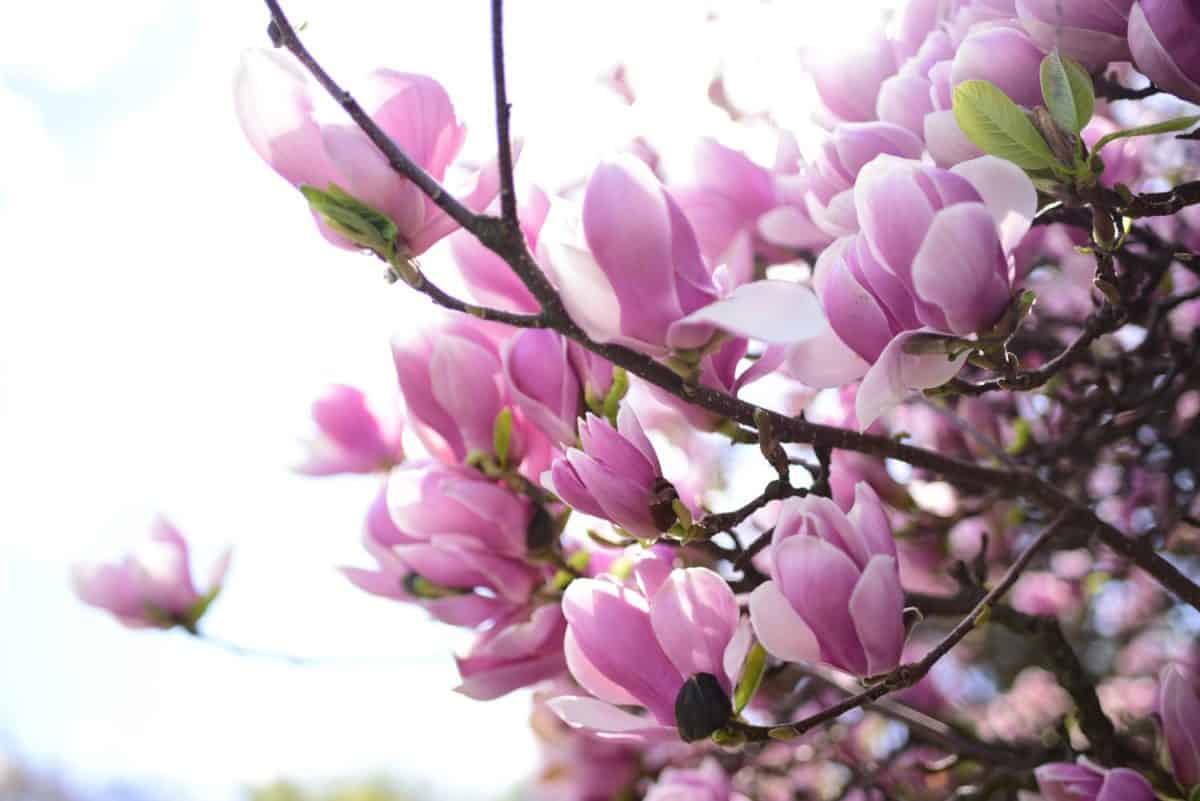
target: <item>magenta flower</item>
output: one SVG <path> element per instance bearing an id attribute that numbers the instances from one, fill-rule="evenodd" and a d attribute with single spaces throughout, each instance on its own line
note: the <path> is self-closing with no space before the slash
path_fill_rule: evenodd
<path id="1" fill-rule="evenodd" d="M 668 735 L 677 728 L 676 712 L 685 683 L 704 685 L 713 697 L 724 693 L 726 706 L 748 644 L 745 636 L 735 638 L 739 619 L 737 602 L 724 579 L 706 568 L 675 569 L 657 583 L 644 580 L 638 590 L 603 579 L 576 579 L 566 589 L 562 607 L 568 623 L 565 644 L 567 663 L 574 678 L 594 697 L 558 697 L 549 704 L 566 723 L 614 736 L 653 737 Z M 644 707 L 649 715 L 642 716 L 623 710 L 621 706 Z M 714 720 L 714 728 L 698 735 L 704 737 L 724 723 Z"/>
<path id="2" fill-rule="evenodd" d="M 644 797 L 645 801 L 736 801 L 744 801 L 744 796 L 733 793 L 730 779 L 721 765 L 714 759 L 710 757 L 693 769 L 671 768 L 663 771 L 657 780 Z"/>
<path id="3" fill-rule="evenodd" d="M 1200 103 L 1200 42 L 1194 34 L 1200 26 L 1200 8 L 1194 0 L 1137 0 L 1130 9 L 1128 33 L 1128 41 L 1135 65 L 1159 87 L 1192 102 Z"/>
<path id="4" fill-rule="evenodd" d="M 393 342 L 392 351 L 399 383 L 413 429 L 433 455 L 449 464 L 461 463 L 476 455 L 494 456 L 494 433 L 497 415 L 514 406 L 503 376 L 500 348 L 501 339 L 509 331 L 472 318 L 456 315 L 438 326 L 425 328 L 410 339 Z M 519 464 L 528 443 L 528 424 L 520 414 L 515 413 L 508 457 L 510 464 Z"/>
<path id="5" fill-rule="evenodd" d="M 854 233 L 858 228 L 854 205 L 853 187 L 860 170 L 877 156 L 884 153 L 908 159 L 919 159 L 924 150 L 923 142 L 908 130 L 885 122 L 840 124 L 824 142 L 819 155 L 810 166 L 807 205 L 813 221 L 833 238 Z"/>
<path id="6" fill-rule="evenodd" d="M 191 577 L 189 549 L 186 540 L 167 520 L 159 518 L 154 524 L 149 538 L 134 549 L 123 561 L 114 564 L 76 563 L 72 569 L 72 585 L 77 597 L 85 603 L 108 611 L 122 624 L 131 628 L 157 627 L 168 628 L 179 625 L 192 629 L 222 586 L 229 564 L 231 551 L 227 548 L 212 566 L 204 593 L 198 591 Z"/>
<path id="7" fill-rule="evenodd" d="M 1077 763 L 1050 763 L 1039 767 L 1034 771 L 1040 793 L 1049 801 L 1152 801 L 1157 797 L 1149 782 L 1137 772 L 1123 767 L 1105 771 L 1082 759 Z"/>
<path id="8" fill-rule="evenodd" d="M 282 177 L 295 186 L 309 185 L 324 190 L 332 183 L 388 216 L 396 225 L 409 254 L 419 255 L 458 226 L 413 184 L 395 173 L 362 131 L 354 125 L 319 123 L 309 81 L 292 56 L 282 50 L 249 50 L 243 56 L 235 81 L 235 102 L 242 129 L 255 150 Z M 358 100 L 381 128 L 419 165 L 441 182 L 465 141 L 466 128 L 458 122 L 450 98 L 440 84 L 430 77 L 381 69 L 371 73 L 357 93 Z M 473 185 L 460 196 L 472 210 L 482 211 L 498 192 L 498 172 L 494 161 L 473 176 Z M 322 234 L 334 244 L 351 250 L 358 247 L 318 220 Z"/>
<path id="9" fill-rule="evenodd" d="M 568 341 L 553 331 L 542 329 L 529 329 L 516 334 L 503 348 L 503 372 L 508 390 L 516 405 L 532 423 L 554 442 L 561 444 L 574 444 L 576 439 L 576 425 L 583 406 L 583 390 L 572 359 Z"/>
<path id="10" fill-rule="evenodd" d="M 935 111 L 933 85 L 929 74 L 935 64 L 953 59 L 954 51 L 948 35 L 944 31 L 936 30 L 928 34 L 917 52 L 905 62 L 897 73 L 884 81 L 880 88 L 876 109 L 879 120 L 901 126 L 915 135 L 923 138 L 925 134 L 925 117 Z"/>
<path id="11" fill-rule="evenodd" d="M 1172 770 L 1178 781 L 1187 789 L 1200 784 L 1200 687 L 1193 676 L 1189 676 L 1181 664 L 1173 663 L 1163 668 L 1160 677 L 1158 707 Z"/>
<path id="12" fill-rule="evenodd" d="M 499 483 L 484 478 L 476 471 L 468 468 L 431 463 L 415 463 L 398 467 L 390 474 L 387 485 L 387 504 L 392 524 L 412 541 L 437 545 L 447 541 L 491 554 L 520 558 L 527 553 L 526 533 L 533 514 L 530 502 Z"/>
<path id="13" fill-rule="evenodd" d="M 456 691 L 477 700 L 493 700 L 510 692 L 565 673 L 567 667 L 562 646 L 566 623 L 559 604 L 541 604 L 530 610 L 521 610 L 501 620 L 480 635 L 465 654 L 455 658 L 462 682 Z"/>
<path id="14" fill-rule="evenodd" d="M 938 386 L 958 373 L 966 354 L 952 361 L 943 353 L 911 353 L 909 344 L 917 332 L 932 332 L 963 337 L 986 329 L 998 320 L 1010 302 L 1012 275 L 1010 253 L 1031 224 L 1037 196 L 1028 178 L 1014 164 L 990 157 L 966 162 L 949 171 L 882 155 L 862 169 L 853 193 L 861 232 L 838 240 L 819 258 L 813 281 L 832 332 L 795 345 L 788 364 L 790 372 L 810 386 L 833 386 L 863 377 L 856 399 L 858 425 L 865 428 L 914 389 Z"/>
<path id="15" fill-rule="evenodd" d="M 672 526 L 677 518 L 670 505 L 676 496 L 673 488 L 663 477 L 658 458 L 633 409 L 625 403 L 618 413 L 617 429 L 604 419 L 589 413 L 579 427 L 581 449 L 571 448 L 555 460 L 548 474 L 543 475 L 543 484 L 573 508 L 583 513 L 610 520 L 638 538 L 653 539 Z"/>
<path id="16" fill-rule="evenodd" d="M 1004 25 L 974 27 L 958 46 L 953 59 L 950 75 L 951 87 L 968 80 L 987 80 L 996 85 L 1019 105 L 1031 108 L 1043 102 L 1040 81 L 1040 64 L 1044 57 L 1042 49 L 1021 29 Z"/>
<path id="17" fill-rule="evenodd" d="M 306 441 L 307 453 L 303 461 L 294 468 L 302 474 L 321 476 L 342 473 L 366 473 L 387 470 L 404 460 L 399 415 L 379 413 L 373 410 L 362 390 L 346 385 L 332 385 L 312 405 L 312 415 L 316 430 L 315 435 Z"/>
<path id="18" fill-rule="evenodd" d="M 1016 10 L 1022 25 L 1036 43 L 1047 52 L 1057 47 L 1063 55 L 1090 66 L 1101 66 L 1109 62 L 1131 60 L 1126 35 L 1130 10 L 1134 0 L 1110 0 L 1098 3 L 1093 0 L 1016 0 Z"/>
<path id="19" fill-rule="evenodd" d="M 788 499 L 782 505 L 771 543 L 768 562 L 772 579 L 756 588 L 750 599 L 751 618 L 757 637 L 771 654 L 788 661 L 819 661 L 860 676 L 879 675 L 898 666 L 905 640 L 903 591 L 900 584 L 896 549 L 889 522 L 875 492 L 864 482 L 857 486 L 854 506 L 847 516 L 832 500 L 816 496 Z"/>
<path id="20" fill-rule="evenodd" d="M 596 341 L 619 343 L 657 356 L 671 349 L 698 347 L 706 342 L 712 330 L 690 328 L 678 336 L 671 327 L 688 314 L 715 301 L 717 293 L 690 223 L 674 200 L 642 162 L 626 157 L 598 165 L 588 182 L 580 218 L 563 202 L 553 206 L 539 237 L 539 250 L 572 318 Z"/>

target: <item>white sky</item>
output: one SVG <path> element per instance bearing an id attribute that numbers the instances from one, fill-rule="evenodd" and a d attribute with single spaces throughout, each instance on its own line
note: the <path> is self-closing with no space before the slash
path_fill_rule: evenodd
<path id="1" fill-rule="evenodd" d="M 494 792 L 520 779 L 534 764 L 523 695 L 485 705 L 455 696 L 450 636 L 419 613 L 356 593 L 331 567 L 359 560 L 358 523 L 375 486 L 371 479 L 306 480 L 285 470 L 314 393 L 331 380 L 385 390 L 392 385 L 386 342 L 401 319 L 415 324 L 426 305 L 385 287 L 375 262 L 331 249 L 316 234 L 300 199 L 245 146 L 233 115 L 229 84 L 241 48 L 265 44 L 266 12 L 255 1 L 110 0 L 70 5 L 24 3 L 20 23 L 0 26 L 0 557 L 0 738 L 36 762 L 88 777 L 139 776 L 194 786 L 196 797 L 215 798 L 245 782 L 387 770 L 467 791 Z M 796 1 L 772 12 L 746 0 L 720 3 L 733 21 L 717 38 L 696 0 L 581 2 L 512 0 L 509 11 L 510 88 L 517 132 L 526 136 L 523 170 L 549 180 L 578 170 L 628 135 L 653 131 L 669 145 L 708 132 L 736 139 L 715 114 L 696 113 L 713 59 L 731 53 L 729 83 L 746 100 L 769 97 L 788 125 L 807 120 L 810 93 L 789 63 L 797 46 L 846 37 L 880 0 Z M 285 4 L 318 57 L 345 84 L 377 64 L 433 74 L 447 86 L 472 130 L 467 152 L 483 156 L 491 146 L 486 1 L 298 0 Z M 130 633 L 75 602 L 66 585 L 67 564 L 80 555 L 112 554 L 142 535 L 152 513 L 162 510 L 196 543 L 201 567 L 227 541 L 237 546 L 228 588 L 207 622 L 216 635 L 257 648 L 325 658 L 328 664 L 306 667 L 233 656 L 179 635 Z M 625 110 L 591 80 L 624 53 L 646 89 L 638 110 Z"/>

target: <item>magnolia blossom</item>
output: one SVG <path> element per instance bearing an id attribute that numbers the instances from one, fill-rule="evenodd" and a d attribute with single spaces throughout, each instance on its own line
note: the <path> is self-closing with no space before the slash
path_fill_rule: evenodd
<path id="1" fill-rule="evenodd" d="M 157 627 L 168 628 L 179 625 L 192 629 L 222 585 L 229 565 L 231 551 L 227 548 L 212 565 L 205 590 L 199 591 L 192 580 L 188 544 L 176 528 L 163 518 L 154 523 L 149 537 L 120 562 L 107 564 L 79 562 L 72 567 L 72 583 L 76 596 L 87 604 L 107 610 L 122 624 L 131 628 Z"/>
<path id="2" fill-rule="evenodd" d="M 739 637 L 739 608 L 731 590 L 721 577 L 704 567 L 671 570 L 670 574 L 638 572 L 639 587 L 627 587 L 607 579 L 577 579 L 569 585 L 562 600 L 568 625 L 565 640 L 566 660 L 573 678 L 594 697 L 558 697 L 549 704 L 566 723 L 610 736 L 652 738 L 672 735 L 676 728 L 681 693 L 685 684 L 695 679 L 709 687 L 714 681 L 727 702 L 749 645 L 744 627 Z M 644 707 L 648 714 L 643 716 L 623 710 L 622 706 Z"/>
<path id="3" fill-rule="evenodd" d="M 250 50 L 244 54 L 235 79 L 236 110 L 244 133 L 258 154 L 290 184 L 325 190 L 332 183 L 386 215 L 397 226 L 399 238 L 409 254 L 419 255 L 458 226 L 414 185 L 397 174 L 367 136 L 353 123 L 324 123 L 317 118 L 310 82 L 293 56 L 282 50 Z M 355 95 L 376 123 L 415 163 L 441 182 L 465 141 L 466 128 L 458 122 L 451 100 L 440 84 L 426 76 L 380 69 L 369 74 Z M 498 171 L 493 161 L 474 176 L 461 199 L 470 208 L 480 212 L 494 199 L 499 187 Z M 317 219 L 321 233 L 334 244 L 351 250 L 358 247 Z"/>
<path id="4" fill-rule="evenodd" d="M 869 26 L 859 32 L 858 37 L 845 48 L 809 59 L 808 65 L 820 98 L 829 111 L 842 122 L 861 122 L 874 120 L 879 88 L 883 81 L 895 73 L 898 67 L 896 55 L 881 26 Z"/>
<path id="5" fill-rule="evenodd" d="M 1136 66 L 1159 87 L 1195 103 L 1200 103 L 1200 51 L 1195 34 L 1200 25 L 1200 7 L 1192 0 L 1137 0 L 1130 9 L 1128 33 L 1129 46 Z"/>
<path id="6" fill-rule="evenodd" d="M 501 341 L 509 331 L 475 319 L 460 316 L 448 319 L 441 325 L 423 329 L 414 336 L 393 342 L 392 351 L 399 383 L 412 427 L 432 454 L 446 463 L 462 463 L 477 453 L 494 457 L 494 433 L 498 415 L 506 409 L 513 411 L 514 404 L 502 372 Z M 517 464 L 525 454 L 531 429 L 521 413 L 515 412 L 508 456 L 509 463 Z"/>
<path id="7" fill-rule="evenodd" d="M 307 455 L 295 468 L 298 472 L 311 475 L 327 475 L 339 473 L 364 473 L 386 470 L 404 460 L 401 436 L 402 430 L 398 415 L 377 413 L 361 390 L 347 385 L 332 385 L 312 405 L 312 415 L 316 430 L 315 435 L 306 442 Z"/>
<path id="8" fill-rule="evenodd" d="M 615 429 L 607 420 L 589 413 L 579 427 L 581 449 L 571 448 L 555 461 L 550 471 L 543 476 L 543 484 L 569 505 L 581 512 L 610 520 L 638 538 L 653 539 L 673 525 L 676 518 L 672 503 L 677 497 L 674 489 L 663 477 L 658 458 L 635 413 L 630 405 L 621 405 Z"/>
<path id="9" fill-rule="evenodd" d="M 865 482 L 856 486 L 855 503 L 847 515 L 832 500 L 815 496 L 788 499 L 782 504 L 772 537 L 768 565 L 772 579 L 756 588 L 750 599 L 751 619 L 757 636 L 769 653 L 788 661 L 819 661 L 861 676 L 882 674 L 898 666 L 905 640 L 903 591 L 900 584 L 896 549 L 889 522 L 875 492 Z"/>
<path id="10" fill-rule="evenodd" d="M 1062 54 L 1086 65 L 1099 66 L 1112 61 L 1127 61 L 1131 57 L 1126 37 L 1129 15 L 1133 0 L 1108 0 L 1099 3 L 1092 0 L 1016 0 L 1017 13 L 1024 28 L 1045 52 L 1057 48 Z"/>
<path id="11" fill-rule="evenodd" d="M 677 333 L 672 326 L 684 317 L 716 300 L 717 289 L 701 254 L 695 234 L 683 211 L 643 163 L 630 157 L 621 157 L 597 166 L 588 182 L 580 214 L 564 202 L 553 205 L 539 237 L 539 251 L 571 317 L 596 341 L 619 343 L 656 356 L 674 348 L 695 348 L 707 342 L 712 330 L 692 327 Z"/>
<path id="12" fill-rule="evenodd" d="M 479 636 L 466 653 L 455 658 L 462 682 L 456 691 L 477 700 L 492 700 L 513 691 L 559 675 L 567 671 L 563 650 L 563 641 L 566 625 L 561 608 L 557 603 L 536 605 L 532 610 L 519 610 L 500 620 Z"/>
<path id="13" fill-rule="evenodd" d="M 1150 783 L 1137 772 L 1122 767 L 1106 771 L 1082 759 L 1077 763 L 1050 763 L 1039 767 L 1034 771 L 1039 790 L 1047 801 L 1154 801 L 1156 795 Z"/>
<path id="14" fill-rule="evenodd" d="M 732 792 L 731 781 L 720 764 L 714 759 L 710 757 L 695 768 L 687 769 L 673 768 L 665 770 L 644 797 L 645 801 L 745 801 L 745 797 Z"/>
<path id="15" fill-rule="evenodd" d="M 903 63 L 899 72 L 885 80 L 880 88 L 876 109 L 878 120 L 901 126 L 920 138 L 925 136 L 925 116 L 935 111 L 933 87 L 929 74 L 935 64 L 952 59 L 954 51 L 947 34 L 940 30 L 934 30 L 927 35 L 916 52 Z"/>
<path id="16" fill-rule="evenodd" d="M 506 343 L 503 349 L 503 370 L 507 388 L 516 405 L 532 423 L 554 442 L 562 444 L 574 444 L 576 436 L 576 425 L 584 403 L 583 391 L 568 341 L 555 332 L 544 329 L 530 329 L 518 333 Z"/>
<path id="17" fill-rule="evenodd" d="M 1158 713 L 1161 719 L 1172 771 L 1181 784 L 1188 788 L 1200 785 L 1200 687 L 1194 675 L 1190 676 L 1180 664 L 1174 663 L 1166 666 L 1161 672 L 1158 705 Z"/>
<path id="18" fill-rule="evenodd" d="M 986 329 L 998 320 L 1010 303 L 1012 276 L 1011 252 L 1030 225 L 1036 206 L 1036 193 L 1028 178 L 1013 164 L 990 157 L 973 160 L 948 171 L 883 155 L 864 167 L 856 184 L 854 198 L 861 231 L 836 241 L 819 258 L 814 282 L 831 329 L 793 347 L 788 366 L 793 375 L 811 386 L 836 386 L 862 376 L 856 400 L 858 424 L 863 429 L 913 390 L 937 386 L 956 375 L 967 354 L 951 359 L 943 352 L 920 351 L 920 332 L 964 337 Z"/>

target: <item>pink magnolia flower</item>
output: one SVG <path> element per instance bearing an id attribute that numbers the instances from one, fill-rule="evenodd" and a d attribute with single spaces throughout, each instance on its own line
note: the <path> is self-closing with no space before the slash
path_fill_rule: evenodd
<path id="1" fill-rule="evenodd" d="M 472 297 L 481 304 L 520 313 L 537 313 L 539 304 L 507 263 L 481 243 L 474 234 L 459 230 L 448 239 L 454 260 Z M 518 207 L 518 215 L 530 252 L 536 252 L 539 234 L 550 208 L 550 197 L 537 187 L 531 187 L 525 194 Z"/>
<path id="2" fill-rule="evenodd" d="M 670 505 L 676 495 L 673 487 L 662 478 L 662 470 L 655 451 L 630 405 L 621 405 L 616 429 L 606 420 L 589 413 L 579 427 L 581 449 L 571 448 L 555 460 L 550 471 L 542 477 L 543 484 L 573 508 L 586 514 L 610 520 L 636 537 L 652 540 L 675 523 L 676 516 Z"/>
<path id="3" fill-rule="evenodd" d="M 780 136 L 775 166 L 768 168 L 757 164 L 741 152 L 725 146 L 710 138 L 701 138 L 694 147 L 692 175 L 688 181 L 670 187 L 671 193 L 693 226 L 704 257 L 710 265 L 724 265 L 734 286 L 753 279 L 756 256 L 777 263 L 791 260 L 794 249 L 818 248 L 832 238 L 815 226 L 802 205 L 809 178 L 801 170 L 798 146 L 791 136 Z"/>
<path id="4" fill-rule="evenodd" d="M 1130 9 L 1134 0 L 1114 0 L 1098 3 L 1093 0 L 1016 0 L 1016 11 L 1024 28 L 1038 45 L 1047 52 L 1056 48 L 1064 55 L 1089 66 L 1101 66 L 1109 62 L 1130 60 L 1130 52 L 1126 37 Z"/>
<path id="5" fill-rule="evenodd" d="M 527 552 L 526 538 L 533 511 L 530 501 L 497 482 L 484 478 L 474 469 L 431 463 L 414 463 L 401 466 L 392 471 L 387 482 L 387 506 L 392 524 L 413 542 L 424 542 L 436 545 L 447 542 L 493 554 L 517 558 L 523 557 Z"/>
<path id="6" fill-rule="evenodd" d="M 908 159 L 919 159 L 924 150 L 923 142 L 908 130 L 885 122 L 840 124 L 824 142 L 819 155 L 812 163 L 809 173 L 809 190 L 806 196 L 807 205 L 813 221 L 833 238 L 854 233 L 859 228 L 854 207 L 853 187 L 860 170 L 877 156 L 884 153 Z"/>
<path id="7" fill-rule="evenodd" d="M 72 569 L 72 583 L 75 594 L 84 603 L 109 611 L 120 623 L 131 628 L 157 627 L 168 628 L 179 625 L 192 629 L 222 585 L 228 568 L 231 552 L 227 548 L 212 566 L 207 585 L 202 594 L 192 581 L 188 543 L 176 528 L 163 518 L 154 523 L 150 536 L 118 564 L 76 563 Z"/>
<path id="8" fill-rule="evenodd" d="M 716 300 L 717 292 L 691 226 L 680 207 L 643 163 L 626 156 L 599 165 L 588 180 L 580 217 L 564 202 L 553 206 L 539 236 L 539 250 L 571 316 L 594 340 L 622 344 L 652 355 L 661 355 L 673 348 L 695 348 L 707 342 L 712 329 L 691 327 L 678 334 L 671 329 L 680 319 Z"/>
<path id="9" fill-rule="evenodd" d="M 547 329 L 528 329 L 513 336 L 503 347 L 503 371 L 507 387 L 514 402 L 527 418 L 554 442 L 561 444 L 575 444 L 577 420 L 583 408 L 583 389 L 572 358 L 569 342 L 558 334 Z"/>
<path id="10" fill-rule="evenodd" d="M 724 579 L 706 568 L 675 569 L 665 576 L 655 573 L 638 574 L 640 588 L 627 587 L 605 579 L 576 579 L 566 589 L 562 607 L 568 623 L 565 644 L 567 664 L 575 680 L 594 697 L 560 697 L 550 701 L 550 706 L 566 723 L 610 736 L 652 738 L 670 736 L 676 729 L 681 690 L 694 679 L 724 696 L 727 702 L 749 645 L 747 633 L 737 637 L 739 618 L 737 602 Z M 642 716 L 624 710 L 620 706 L 644 707 L 649 714 Z M 724 722 L 714 721 L 714 730 Z"/>
<path id="11" fill-rule="evenodd" d="M 386 215 L 397 225 L 399 236 L 411 255 L 421 254 L 458 226 L 413 184 L 395 173 L 363 132 L 356 125 L 324 123 L 317 119 L 310 81 L 291 55 L 281 50 L 251 50 L 244 53 L 235 80 L 235 102 L 242 129 L 255 150 L 283 178 L 297 187 L 306 185 L 325 190 L 332 183 Z M 429 77 L 380 69 L 370 74 L 356 94 L 359 101 L 375 121 L 408 156 L 440 182 L 465 142 L 466 128 L 458 122 L 450 98 L 440 84 Z M 473 176 L 473 185 L 460 196 L 472 210 L 482 211 L 498 192 L 498 172 L 494 161 Z M 350 250 L 358 247 L 317 220 L 322 233 L 331 243 Z"/>
<path id="12" fill-rule="evenodd" d="M 403 461 L 400 418 L 397 414 L 377 413 L 361 390 L 347 385 L 332 385 L 312 405 L 312 415 L 317 433 L 307 441 L 307 456 L 295 469 L 301 473 L 320 476 L 341 473 L 366 473 L 386 470 Z"/>
<path id="13" fill-rule="evenodd" d="M 905 640 L 903 591 L 900 584 L 896 548 L 889 521 L 874 491 L 864 482 L 857 486 L 854 506 L 847 516 L 832 500 L 815 496 L 788 499 L 782 503 L 767 562 L 772 579 L 756 588 L 750 599 L 751 618 L 757 637 L 771 654 L 788 661 L 820 661 L 859 676 L 882 674 L 898 666 Z"/>
<path id="14" fill-rule="evenodd" d="M 1153 801 L 1156 797 L 1154 790 L 1146 779 L 1132 769 L 1120 768 L 1106 771 L 1082 759 L 1077 763 L 1050 763 L 1039 767 L 1034 771 L 1040 793 L 1049 801 Z"/>
<path id="15" fill-rule="evenodd" d="M 456 691 L 477 700 L 493 700 L 510 692 L 565 673 L 566 665 L 562 642 L 567 627 L 560 607 L 556 602 L 518 611 L 498 621 L 479 636 L 466 653 L 455 658 L 462 682 Z"/>
<path id="16" fill-rule="evenodd" d="M 1036 193 L 1028 178 L 1015 165 L 989 156 L 964 163 L 949 171 L 882 155 L 862 169 L 853 195 L 861 232 L 838 240 L 818 260 L 814 282 L 830 328 L 825 334 L 794 345 L 787 364 L 790 373 L 811 386 L 836 386 L 863 377 L 855 402 L 859 427 L 865 428 L 914 389 L 938 386 L 957 374 L 967 355 L 951 360 L 943 353 L 921 353 L 914 346 L 918 332 L 934 332 L 962 337 L 984 330 L 998 320 L 1010 302 L 1012 275 L 1011 251 L 1028 229 L 1036 208 Z"/>
<path id="17" fill-rule="evenodd" d="M 422 329 L 409 339 L 393 341 L 392 350 L 399 383 L 413 429 L 433 455 L 449 464 L 461 463 L 476 454 L 494 456 L 494 433 L 497 417 L 506 408 L 515 411 L 508 460 L 517 465 L 526 453 L 531 426 L 516 409 L 503 376 L 500 343 L 508 330 L 466 316 L 455 315 L 439 325 Z"/>
<path id="18" fill-rule="evenodd" d="M 936 30 L 929 33 L 915 54 L 902 64 L 900 71 L 885 80 L 880 88 L 876 109 L 878 120 L 901 126 L 918 137 L 925 137 L 925 117 L 935 111 L 933 86 L 929 73 L 936 63 L 953 59 L 954 51 L 948 35 L 944 31 Z"/>
<path id="19" fill-rule="evenodd" d="M 1196 682 L 1196 677 L 1188 675 L 1180 664 L 1172 663 L 1163 668 L 1160 677 L 1158 712 L 1163 724 L 1163 730 L 1173 774 L 1186 789 L 1200 784 L 1200 686 Z"/>
<path id="20" fill-rule="evenodd" d="M 819 96 L 828 110 L 840 120 L 848 122 L 863 122 L 875 119 L 876 103 L 881 83 L 897 71 L 898 65 L 895 52 L 882 27 L 874 26 L 860 32 L 860 36 L 851 48 L 845 48 L 810 59 L 809 67 Z"/>
<path id="21" fill-rule="evenodd" d="M 953 59 L 950 76 L 951 87 L 968 80 L 986 80 L 996 85 L 1019 105 L 1031 108 L 1043 102 L 1040 81 L 1040 66 L 1045 54 L 1024 30 L 1006 25 L 992 25 L 973 28 L 958 46 Z"/>
<path id="22" fill-rule="evenodd" d="M 1190 101 L 1200 103 L 1200 48 L 1195 32 L 1200 25 L 1200 7 L 1192 0 L 1137 0 L 1129 11 L 1128 41 L 1135 65 L 1159 87 Z"/>
<path id="23" fill-rule="evenodd" d="M 664 770 L 645 796 L 645 801 L 745 801 L 745 797 L 732 791 L 731 781 L 724 769 L 715 759 L 709 757 L 697 767 L 689 769 L 671 768 Z"/>

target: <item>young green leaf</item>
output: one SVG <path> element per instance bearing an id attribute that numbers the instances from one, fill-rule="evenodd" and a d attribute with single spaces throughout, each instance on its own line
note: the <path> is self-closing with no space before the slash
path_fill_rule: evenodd
<path id="1" fill-rule="evenodd" d="M 1124 138 L 1155 135 L 1183 131 L 1200 122 L 1200 115 L 1192 115 L 1169 120 L 1159 123 L 1117 131 L 1101 137 L 1094 145 L 1092 151 L 1093 155 L 1098 154 L 1102 148 L 1113 141 Z"/>
<path id="2" fill-rule="evenodd" d="M 747 655 L 743 664 L 740 678 L 735 688 L 733 703 L 735 714 L 739 714 L 749 704 L 762 681 L 765 670 L 767 654 L 762 645 L 756 641 Z"/>
<path id="3" fill-rule="evenodd" d="M 511 408 L 506 406 L 499 411 L 494 421 L 493 432 L 493 446 L 497 461 L 502 470 L 507 469 L 509 452 L 511 443 L 513 424 L 513 416 Z"/>
<path id="4" fill-rule="evenodd" d="M 1041 87 L 1046 106 L 1055 121 L 1066 131 L 1078 134 L 1093 116 L 1095 97 L 1092 81 L 1086 70 L 1074 61 L 1064 58 L 1055 50 L 1043 59 L 1040 70 Z"/>
<path id="5" fill-rule="evenodd" d="M 1045 141 L 1022 109 L 994 84 L 980 79 L 962 82 L 954 91 L 953 109 L 956 121 L 966 136 L 984 152 L 1010 161 L 1027 170 L 1061 169 Z"/>
<path id="6" fill-rule="evenodd" d="M 395 252 L 398 230 L 394 222 L 381 212 L 354 197 L 332 182 L 325 191 L 309 185 L 302 185 L 300 189 L 313 211 L 317 213 L 328 226 L 360 247 L 367 248 L 390 260 Z"/>

